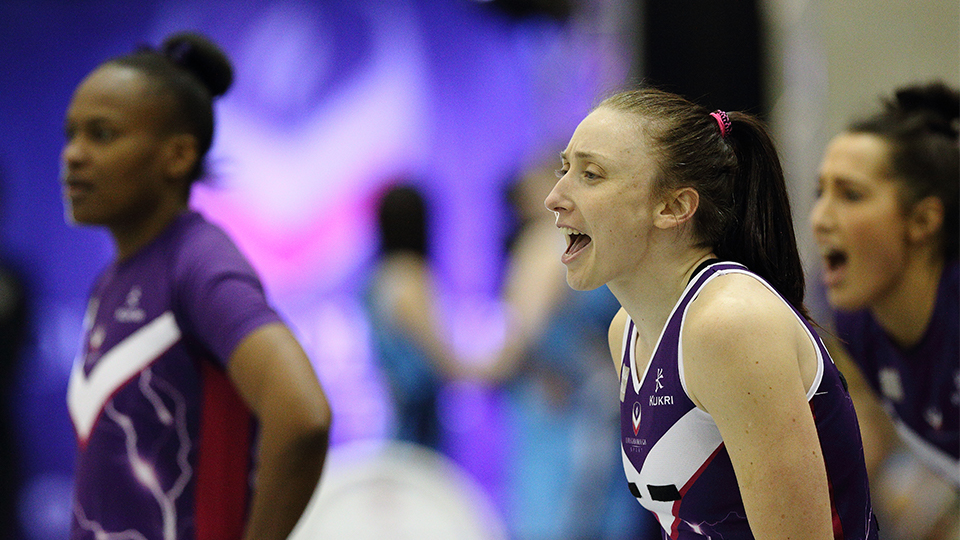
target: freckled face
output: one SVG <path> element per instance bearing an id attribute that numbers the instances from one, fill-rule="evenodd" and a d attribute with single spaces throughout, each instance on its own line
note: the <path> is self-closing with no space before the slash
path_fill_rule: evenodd
<path id="1" fill-rule="evenodd" d="M 641 266 L 649 250 L 654 204 L 650 199 L 657 164 L 644 143 L 639 117 L 602 106 L 590 114 L 580 123 L 563 153 L 559 180 L 545 201 L 545 206 L 557 214 L 557 224 L 568 237 L 568 247 L 560 259 L 567 266 L 567 280 L 572 289 L 588 290 L 623 279 L 630 279 Z"/>
<path id="2" fill-rule="evenodd" d="M 907 254 L 907 235 L 906 220 L 899 201 L 899 183 L 890 177 L 888 161 L 889 147 L 882 138 L 868 134 L 845 133 L 836 137 L 827 148 L 820 167 L 819 194 L 811 213 L 811 222 L 821 254 L 823 276 L 830 304 L 836 308 L 846 310 L 867 308 L 880 302 L 896 289 L 902 278 Z"/>
<path id="3" fill-rule="evenodd" d="M 163 100 L 149 90 L 146 78 L 135 69 L 108 64 L 92 72 L 76 90 L 66 115 L 66 142 L 61 155 L 63 193 L 67 217 L 75 223 L 107 226 L 111 229 L 133 227 L 154 211 L 160 198 L 168 190 L 177 188 L 165 175 L 164 144 L 166 136 L 162 128 L 167 109 Z"/>

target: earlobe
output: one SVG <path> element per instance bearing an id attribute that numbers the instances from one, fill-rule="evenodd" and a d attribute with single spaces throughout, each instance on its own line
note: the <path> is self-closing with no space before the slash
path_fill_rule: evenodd
<path id="1" fill-rule="evenodd" d="M 681 226 L 692 219 L 699 205 L 699 195 L 697 191 L 689 186 L 675 191 L 668 195 L 665 199 L 659 206 L 655 218 L 655 226 L 664 229 Z"/>
<path id="2" fill-rule="evenodd" d="M 908 228 L 907 230 L 910 240 L 915 243 L 921 243 L 926 241 L 935 236 L 943 226 L 944 214 L 944 206 L 942 201 L 937 197 L 933 196 L 929 196 L 916 203 L 910 212 L 908 219 Z"/>
<path id="3" fill-rule="evenodd" d="M 169 137 L 167 144 L 167 172 L 170 178 L 181 179 L 189 175 L 195 165 L 198 158 L 198 147 L 196 137 L 190 134 L 177 134 Z"/>

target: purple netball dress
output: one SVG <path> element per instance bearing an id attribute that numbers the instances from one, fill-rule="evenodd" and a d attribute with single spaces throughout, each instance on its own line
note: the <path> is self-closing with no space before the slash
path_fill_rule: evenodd
<path id="1" fill-rule="evenodd" d="M 240 538 L 248 510 L 256 422 L 225 374 L 226 361 L 239 342 L 257 327 L 280 319 L 267 303 L 258 277 L 225 234 L 198 214 L 189 211 L 176 219 L 160 236 L 129 259 L 111 265 L 99 277 L 92 292 L 84 322 L 84 340 L 70 377 L 67 399 L 78 442 L 71 536 L 73 540 L 103 538 L 131 538 L 153 540 L 192 540 L 204 538 Z"/>
<path id="2" fill-rule="evenodd" d="M 838 335 L 893 419 L 901 437 L 920 459 L 953 485 L 960 487 L 960 286 L 960 266 L 954 261 L 946 265 L 941 277 L 931 322 L 920 342 L 906 350 L 895 344 L 867 310 L 836 315 Z"/>
<path id="3" fill-rule="evenodd" d="M 642 505 L 653 513 L 663 528 L 663 538 L 687 540 L 711 538 L 731 540 L 752 538 L 734 471 L 719 431 L 711 416 L 695 406 L 686 393 L 682 380 L 681 328 L 689 305 L 704 285 L 714 277 L 728 273 L 741 273 L 755 277 L 773 291 L 763 280 L 736 263 L 717 262 L 696 274 L 681 296 L 663 330 L 650 362 L 644 373 L 637 373 L 634 354 L 636 334 L 633 321 L 629 321 L 625 329 L 620 392 L 622 456 L 629 489 Z M 853 406 L 839 373 L 812 327 L 798 314 L 818 352 L 818 375 L 807 395 L 814 417 L 829 480 L 835 539 L 877 539 L 877 528 L 873 517 L 858 425 Z"/>

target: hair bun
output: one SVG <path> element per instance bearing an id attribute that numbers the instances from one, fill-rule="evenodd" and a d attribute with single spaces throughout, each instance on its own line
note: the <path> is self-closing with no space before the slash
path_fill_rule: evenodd
<path id="1" fill-rule="evenodd" d="M 198 78 L 210 92 L 211 96 L 217 97 L 226 93 L 233 81 L 233 70 L 229 59 L 217 45 L 202 35 L 190 32 L 180 32 L 167 37 L 161 46 L 160 53 L 177 65 L 188 71 Z"/>
<path id="2" fill-rule="evenodd" d="M 931 130 L 944 133 L 953 138 L 958 138 L 958 120 L 960 120 L 960 92 L 939 81 L 928 84 L 908 86 L 896 91 L 894 100 L 887 106 L 905 116 L 920 116 L 925 117 Z"/>

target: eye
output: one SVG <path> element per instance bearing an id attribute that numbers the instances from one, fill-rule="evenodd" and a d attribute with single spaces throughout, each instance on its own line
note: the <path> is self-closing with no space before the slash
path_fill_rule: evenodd
<path id="1" fill-rule="evenodd" d="M 96 126 L 90 129 L 90 135 L 91 139 L 97 142 L 106 143 L 116 139 L 118 132 L 114 129 L 103 126 Z"/>
<path id="2" fill-rule="evenodd" d="M 851 202 L 857 202 L 864 199 L 865 195 L 861 190 L 847 187 L 841 187 L 838 191 L 839 196 L 844 200 Z"/>
<path id="3" fill-rule="evenodd" d="M 557 178 L 561 178 L 566 174 L 568 169 L 561 167 L 563 168 L 558 169 L 554 171 Z"/>
<path id="4" fill-rule="evenodd" d="M 600 180 L 604 178 L 604 175 L 602 171 L 598 170 L 598 168 L 594 166 L 589 166 L 584 168 L 581 174 L 582 178 L 586 181 L 592 183 Z"/>

